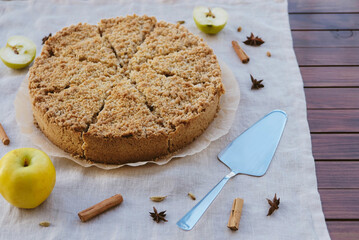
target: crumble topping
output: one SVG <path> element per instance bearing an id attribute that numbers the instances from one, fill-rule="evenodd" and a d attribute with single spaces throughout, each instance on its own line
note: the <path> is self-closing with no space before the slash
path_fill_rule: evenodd
<path id="1" fill-rule="evenodd" d="M 218 99 L 224 93 L 218 61 L 211 48 L 200 38 L 192 34 L 183 26 L 162 21 L 158 23 L 155 17 L 133 15 L 101 20 L 98 26 L 80 23 L 65 28 L 48 38 L 43 47 L 41 54 L 35 61 L 29 72 L 29 89 L 33 107 L 40 111 L 43 117 L 54 123 L 65 128 L 88 135 L 102 137 L 106 146 L 106 139 L 115 138 L 158 139 L 152 144 L 162 144 L 157 152 L 151 150 L 157 146 L 150 146 L 135 156 L 144 158 L 147 150 L 152 157 L 175 150 L 194 140 L 213 119 L 218 106 Z M 193 124 L 205 124 L 199 128 L 192 127 L 189 133 L 184 127 L 197 119 L 203 119 Z M 83 139 L 77 149 L 92 148 Z M 176 141 L 174 134 L 181 125 L 183 129 Z M 112 156 L 101 161 L 113 161 Z M 87 153 L 96 154 L 97 148 L 93 147 L 96 151 Z M 213 109 L 206 114 L 207 109 Z M 102 157 L 101 152 L 97 157 Z"/>

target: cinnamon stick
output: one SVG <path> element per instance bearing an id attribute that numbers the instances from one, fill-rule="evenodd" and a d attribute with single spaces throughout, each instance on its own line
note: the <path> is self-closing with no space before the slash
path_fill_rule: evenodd
<path id="1" fill-rule="evenodd" d="M 10 142 L 10 140 L 1 124 L 0 122 L 0 137 L 4 145 L 8 145 Z"/>
<path id="2" fill-rule="evenodd" d="M 231 229 L 232 230 L 238 230 L 239 225 L 242 211 L 244 200 L 240 198 L 236 198 L 233 203 L 231 212 L 227 227 Z"/>
<path id="3" fill-rule="evenodd" d="M 240 59 L 244 64 L 249 62 L 250 59 L 244 51 L 239 45 L 237 41 L 232 41 L 232 45 L 236 53 Z"/>
<path id="4" fill-rule="evenodd" d="M 84 222 L 85 222 L 102 213 L 109 209 L 118 205 L 122 203 L 123 199 L 122 195 L 121 194 L 117 194 L 96 204 L 78 213 L 78 215 L 81 221 Z"/>

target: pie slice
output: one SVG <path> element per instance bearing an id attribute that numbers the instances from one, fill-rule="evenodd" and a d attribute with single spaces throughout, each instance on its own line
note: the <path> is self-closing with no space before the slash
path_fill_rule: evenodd
<path id="1" fill-rule="evenodd" d="M 164 126 L 171 130 L 169 134 L 169 151 L 172 152 L 181 148 L 189 144 L 206 129 L 213 119 L 217 111 L 219 99 L 221 93 L 211 84 L 194 84 L 178 76 L 172 76 L 168 77 L 157 73 L 153 70 L 149 68 L 142 67 L 140 71 L 131 71 L 131 81 L 136 83 L 136 87 L 145 97 L 147 103 L 153 111 L 156 114 L 164 119 Z"/>
<path id="2" fill-rule="evenodd" d="M 213 84 L 218 90 L 222 94 L 224 90 L 221 80 L 221 73 L 217 58 L 214 54 L 212 49 L 207 46 L 203 46 L 195 47 L 166 55 L 158 56 L 152 59 L 148 60 L 149 69 L 151 68 L 160 74 L 168 76 L 172 76 L 174 75 L 179 76 L 189 82 L 193 84 Z"/>
<path id="3" fill-rule="evenodd" d="M 153 159 L 160 156 L 168 154 L 168 143 L 167 130 L 163 125 L 163 119 L 153 114 L 147 105 L 145 99 L 135 87 L 128 81 L 122 81 L 114 87 L 110 95 L 106 101 L 103 109 L 97 117 L 97 121 L 89 127 L 89 130 L 83 135 L 84 141 L 84 154 L 87 159 L 99 161 L 106 163 L 117 163 L 115 164 L 137 161 L 145 161 Z"/>
<path id="4" fill-rule="evenodd" d="M 83 153 L 82 147 L 83 143 L 82 134 L 87 130 L 89 125 L 96 119 L 97 115 L 104 106 L 104 102 L 110 93 L 113 86 L 122 80 L 123 76 L 119 73 L 110 74 L 105 72 L 109 69 L 103 67 L 101 64 L 88 63 L 82 68 L 78 69 L 77 75 L 68 75 L 58 81 L 72 82 L 76 80 L 76 83 L 57 92 L 48 92 L 44 93 L 40 91 L 35 94 L 33 91 L 33 109 L 34 115 L 39 127 L 53 143 L 66 151 L 82 157 Z M 57 80 L 57 73 L 53 72 L 43 76 Z"/>
<path id="5" fill-rule="evenodd" d="M 162 21 L 157 23 L 154 29 L 145 40 L 138 48 L 138 50 L 130 61 L 130 70 L 138 70 L 142 64 L 147 62 L 147 60 L 152 59 L 158 56 L 165 55 L 182 50 L 190 48 L 201 45 L 206 46 L 202 39 L 189 32 L 186 28 L 181 25 L 177 24 L 177 25 Z"/>
<path id="6" fill-rule="evenodd" d="M 136 52 L 138 47 L 145 39 L 150 33 L 153 29 L 156 23 L 156 18 L 153 17 L 132 15 L 133 16 L 120 17 L 108 19 L 102 19 L 98 25 L 102 35 L 110 43 L 114 50 L 119 60 L 120 65 L 126 70 L 130 60 Z"/>
<path id="7" fill-rule="evenodd" d="M 106 67 L 99 63 L 85 62 L 79 62 L 72 58 L 54 57 L 46 57 L 43 56 L 36 58 L 34 65 L 29 69 L 29 86 L 30 94 L 33 99 L 40 96 L 61 91 L 72 86 L 78 86 L 88 79 L 93 79 L 101 77 L 110 77 L 117 74 L 118 71 L 116 66 L 110 67 Z M 119 71 L 120 75 L 121 71 Z"/>
<path id="8" fill-rule="evenodd" d="M 99 62 L 109 66 L 114 66 L 118 65 L 118 61 L 114 53 L 111 48 L 111 45 L 104 39 L 101 36 L 97 26 L 93 25 L 79 23 L 79 24 L 66 27 L 49 38 L 45 43 L 43 47 L 41 55 L 47 57 L 65 57 L 72 58 L 79 61 Z"/>

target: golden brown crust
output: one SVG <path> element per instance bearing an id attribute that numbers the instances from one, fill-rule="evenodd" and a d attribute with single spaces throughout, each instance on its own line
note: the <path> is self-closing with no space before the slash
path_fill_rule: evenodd
<path id="1" fill-rule="evenodd" d="M 125 137 L 119 137 L 117 136 L 109 138 L 85 133 L 84 138 L 85 143 L 84 146 L 86 158 L 95 162 L 100 162 L 110 164 L 121 164 L 142 161 L 148 161 L 164 155 L 168 154 L 168 136 L 160 134 L 144 138 L 139 138 L 135 136 Z"/>
<path id="2" fill-rule="evenodd" d="M 45 115 L 45 111 L 43 109 L 36 106 L 32 106 L 34 118 L 37 124 L 40 129 L 52 143 L 59 147 L 65 151 L 81 157 L 83 156 L 83 151 L 82 147 L 83 143 L 82 135 L 82 131 L 77 131 L 72 128 L 62 126 L 53 121 L 53 119 L 49 118 Z"/>
<path id="3" fill-rule="evenodd" d="M 41 54 L 36 60 L 29 73 L 29 88 L 33 106 L 34 116 L 40 128 L 51 141 L 66 151 L 92 161 L 113 164 L 151 160 L 182 148 L 190 143 L 204 131 L 213 120 L 218 109 L 220 96 L 225 92 L 221 80 L 221 74 L 217 59 L 213 52 L 202 39 L 194 35 L 181 25 L 159 22 L 153 17 L 134 15 L 103 20 L 96 26 L 82 23 L 65 28 L 46 41 Z"/>
<path id="4" fill-rule="evenodd" d="M 181 123 L 181 124 L 177 126 L 175 131 L 169 134 L 169 151 L 174 152 L 186 146 L 192 142 L 206 130 L 209 125 L 213 120 L 218 110 L 219 102 L 220 95 L 216 95 L 214 99 L 206 109 L 202 113 L 191 119 L 185 123 Z"/>

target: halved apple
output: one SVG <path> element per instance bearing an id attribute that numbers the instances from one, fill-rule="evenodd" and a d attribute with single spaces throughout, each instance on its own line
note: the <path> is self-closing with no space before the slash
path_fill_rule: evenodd
<path id="1" fill-rule="evenodd" d="M 216 34 L 224 28 L 226 24 L 228 19 L 228 15 L 226 11 L 224 9 L 220 8 L 211 8 L 200 6 L 194 8 L 193 15 L 194 20 L 198 28 L 203 32 L 209 34 Z"/>
<path id="2" fill-rule="evenodd" d="M 4 63 L 7 66 L 14 69 L 20 69 L 25 67 L 29 65 L 34 59 L 36 55 L 36 45 L 29 39 L 23 36 L 13 36 L 8 39 L 6 46 L 0 49 L 0 58 Z"/>

